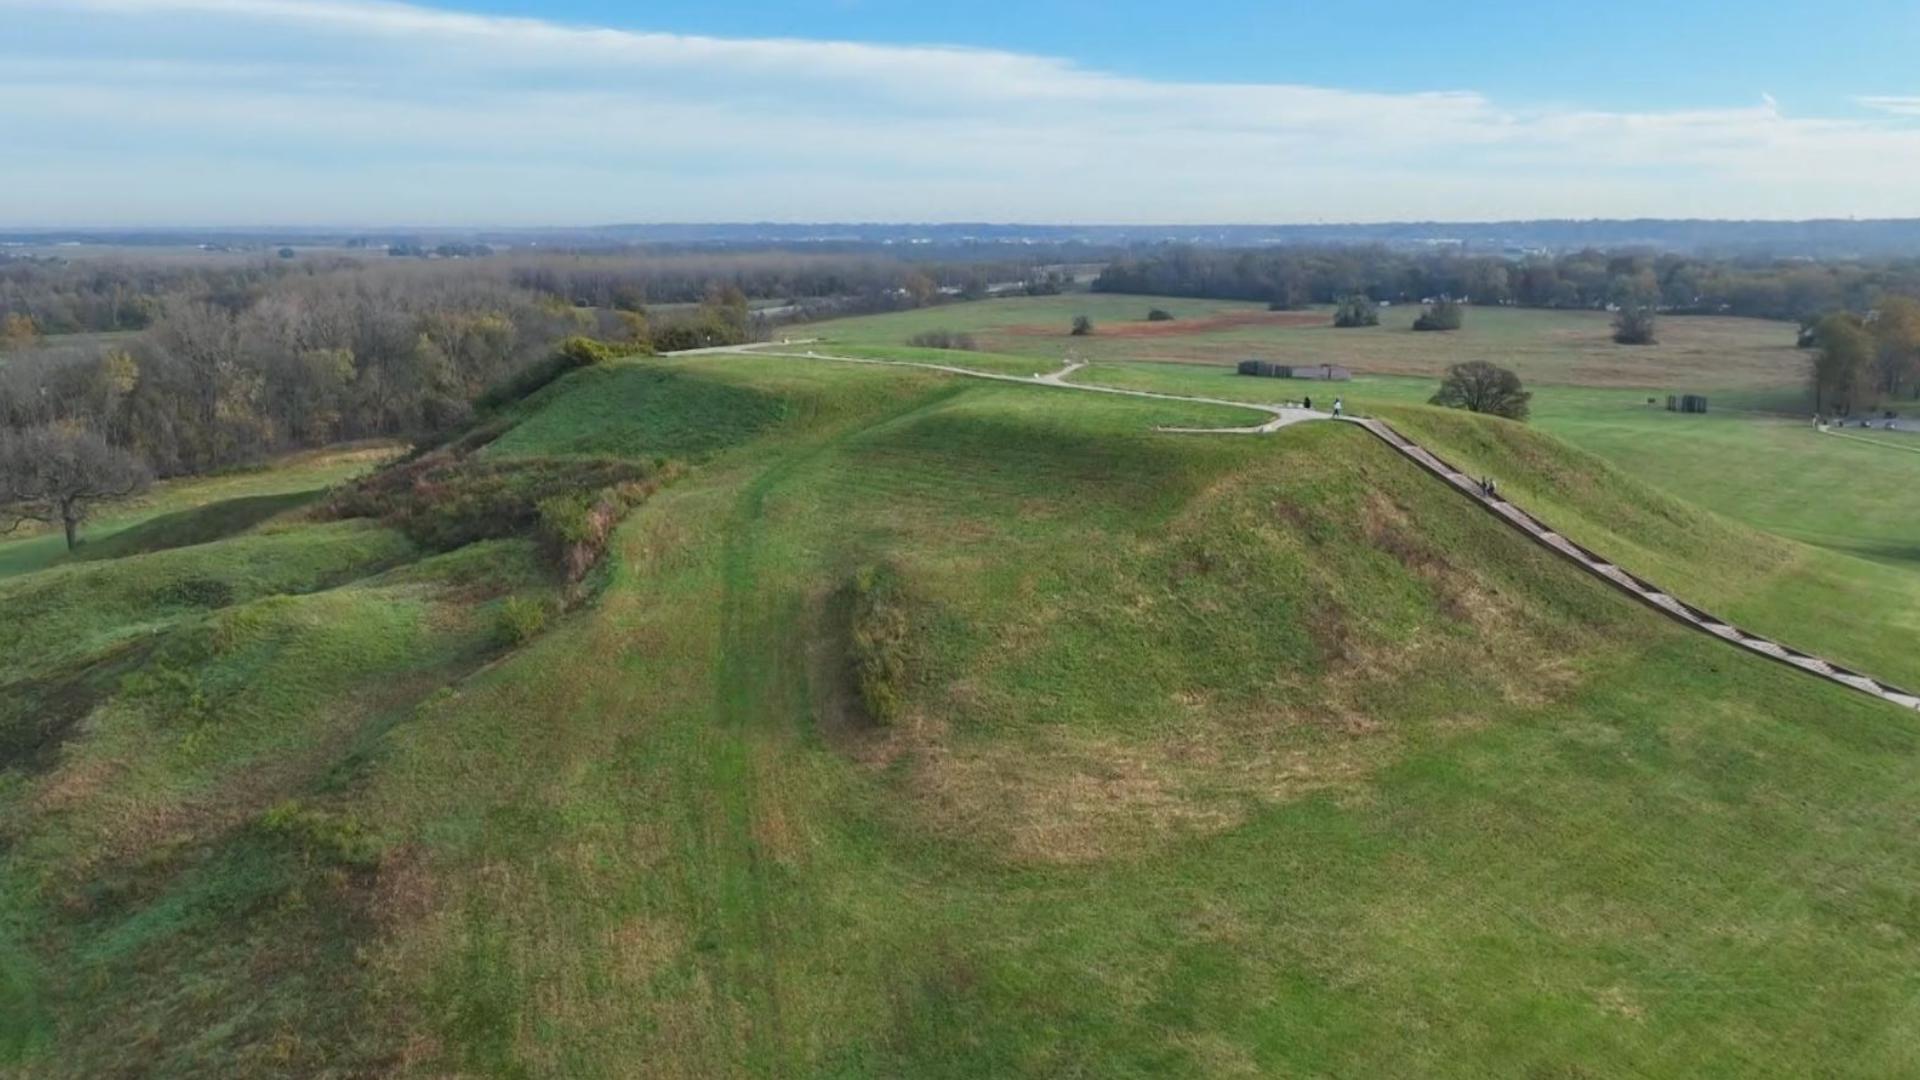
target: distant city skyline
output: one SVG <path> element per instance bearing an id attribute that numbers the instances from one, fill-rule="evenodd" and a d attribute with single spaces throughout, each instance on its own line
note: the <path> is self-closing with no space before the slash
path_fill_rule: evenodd
<path id="1" fill-rule="evenodd" d="M 1920 216 L 1920 88 L 1905 61 L 1920 41 L 1920 10 L 1888 2 L 1852 5 L 1833 45 L 1808 46 L 1810 29 L 1833 24 L 1811 5 L 1616 5 L 1605 20 L 1502 3 L 1439 16 L 1409 3 L 1287 10 L 1251 3 L 1031 3 L 1010 11 L 839 2 L 717 5 L 471 0 L 461 7 L 344 0 L 0 0 L 0 121 L 9 143 L 0 191 L 0 226 L 499 226 L 714 221 L 967 221 L 1153 224 L 1451 221 L 1616 217 L 1775 219 Z"/>

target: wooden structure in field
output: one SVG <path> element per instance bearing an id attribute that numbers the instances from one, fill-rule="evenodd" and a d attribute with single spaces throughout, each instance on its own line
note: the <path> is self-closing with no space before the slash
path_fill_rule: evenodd
<path id="1" fill-rule="evenodd" d="M 1348 381 L 1353 377 L 1350 370 L 1338 365 L 1289 365 L 1254 359 L 1240 361 L 1237 370 L 1240 375 L 1320 381 Z"/>

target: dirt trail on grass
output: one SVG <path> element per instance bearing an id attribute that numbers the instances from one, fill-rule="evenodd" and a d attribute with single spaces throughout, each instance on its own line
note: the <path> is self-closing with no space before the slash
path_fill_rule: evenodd
<path id="1" fill-rule="evenodd" d="M 1726 621 L 1683 602 L 1563 536 L 1512 503 L 1482 491 L 1478 481 L 1401 434 L 1383 421 L 1350 417 L 1344 419 L 1369 431 L 1418 465 L 1543 546 L 1555 552 L 1620 591 L 1691 628 L 1799 670 L 1911 710 L 1920 711 L 1920 696 L 1841 666 L 1739 629 Z"/>
<path id="2" fill-rule="evenodd" d="M 1517 506 L 1480 490 L 1479 482 L 1378 419 L 1341 416 L 1340 420 L 1360 426 L 1427 471 L 1535 541 L 1620 591 L 1691 628 L 1793 668 L 1909 710 L 1920 711 L 1920 696 L 1834 663 L 1737 628 L 1729 622 L 1687 604 L 1559 534 Z M 1299 422 L 1334 419 L 1329 413 L 1301 408 L 1152 392 L 1065 381 L 1068 376 L 1088 365 L 1074 361 L 1053 372 L 1022 376 L 985 372 L 954 365 L 834 356 L 813 351 L 779 352 L 751 346 L 733 346 L 696 352 L 742 354 L 926 369 L 986 380 L 1087 392 L 1248 409 L 1268 414 L 1272 418 L 1260 425 L 1225 428 L 1156 428 L 1164 432 L 1204 434 L 1266 434 Z"/>

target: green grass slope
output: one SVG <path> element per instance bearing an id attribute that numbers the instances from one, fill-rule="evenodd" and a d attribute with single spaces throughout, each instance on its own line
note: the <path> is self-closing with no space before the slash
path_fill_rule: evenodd
<path id="1" fill-rule="evenodd" d="M 506 655 L 480 645 L 486 581 L 513 580 L 511 547 L 479 546 L 319 593 L 236 604 L 182 630 L 46 764 L 9 771 L 0 798 L 8 886 L 0 1052 L 24 1075 L 94 1075 L 152 1062 L 256 1074 L 367 1071 L 508 1076 L 741 1075 L 1891 1075 L 1920 1067 L 1907 975 L 1920 955 L 1915 718 L 1680 629 L 1537 549 L 1355 428 L 1308 424 L 1262 439 L 1154 434 L 1197 413 L 1188 406 L 971 381 L 882 367 L 725 356 L 622 364 L 562 379 L 488 452 L 703 455 L 617 529 L 598 599 Z M 1631 486 L 1592 482 L 1539 449 L 1567 505 L 1647 544 L 1691 528 Z M 731 423 L 742 393 L 771 404 L 768 419 L 689 439 L 687 411 Z M 188 669 L 205 709 L 161 670 Z"/>
<path id="2" fill-rule="evenodd" d="M 131 555 L 196 545 L 236 535 L 317 501 L 324 491 L 317 489 L 238 497 L 153 517 L 94 543 L 85 544 L 72 554 L 78 560 L 116 559 Z"/>
<path id="3" fill-rule="evenodd" d="M 1561 531 L 1692 603 L 1784 642 L 1860 668 L 1907 687 L 1920 686 L 1920 572 L 1902 560 L 1860 558 L 1846 551 L 1778 538 L 1657 491 L 1638 477 L 1524 425 L 1435 408 L 1408 406 L 1380 410 L 1390 421 L 1470 473 L 1496 475 L 1505 493 Z M 1747 484 L 1746 465 L 1730 459 L 1714 470 L 1730 485 Z"/>
<path id="4" fill-rule="evenodd" d="M 82 531 L 82 547 L 70 557 L 59 529 L 0 538 L 0 579 L 81 558 L 112 557 L 216 539 L 259 524 L 275 506 L 275 500 L 286 500 L 280 511 L 317 496 L 328 487 L 374 467 L 398 454 L 396 448 L 386 443 L 363 443 L 287 455 L 258 467 L 161 482 L 137 501 L 106 506 Z M 121 532 L 135 533 L 122 540 Z"/>

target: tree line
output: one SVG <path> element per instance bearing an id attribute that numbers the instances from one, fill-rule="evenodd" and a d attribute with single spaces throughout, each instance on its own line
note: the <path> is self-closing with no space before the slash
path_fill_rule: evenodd
<path id="1" fill-rule="evenodd" d="M 1634 304 L 1678 314 L 1722 314 L 1798 321 L 1834 310 L 1868 311 L 1886 294 L 1920 295 L 1920 259 L 1837 262 L 1723 260 L 1673 254 L 1591 251 L 1515 258 L 1397 250 L 1380 247 L 1229 250 L 1171 247 L 1132 254 L 1113 261 L 1092 285 L 1095 291 L 1265 302 L 1278 309 L 1339 302 L 1353 296 L 1401 304 L 1447 297 L 1474 304 L 1503 304 L 1547 308 L 1596 309 Z"/>
<path id="2" fill-rule="evenodd" d="M 588 337 L 627 352 L 670 351 L 744 342 L 765 329 L 753 301 L 778 301 L 786 318 L 917 306 L 985 294 L 989 279 L 1047 280 L 1036 268 L 1009 263 L 939 264 L 868 256 L 774 254 L 588 257 L 540 256 L 520 259 L 368 262 L 347 257 L 154 259 L 150 263 L 0 258 L 0 429 L 14 432 L 50 427 L 89 431 L 167 477 L 240 464 L 277 451 L 373 437 L 417 438 L 464 422 L 477 396 L 543 360 L 567 338 Z M 796 297 L 788 290 L 824 290 Z"/>
<path id="3" fill-rule="evenodd" d="M 1805 324 L 1801 343 L 1813 349 L 1811 380 L 1816 416 L 1846 416 L 1900 403 L 1920 400 L 1920 301 L 1905 296 L 1885 297 L 1868 313 L 1833 312 Z"/>

